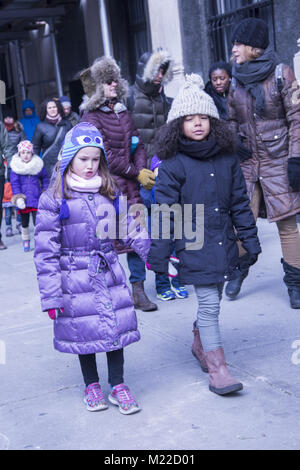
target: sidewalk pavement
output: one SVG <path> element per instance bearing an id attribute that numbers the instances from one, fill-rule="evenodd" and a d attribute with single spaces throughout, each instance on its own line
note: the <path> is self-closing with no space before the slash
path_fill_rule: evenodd
<path id="1" fill-rule="evenodd" d="M 291 310 L 285 285 L 282 281 L 283 273 L 280 261 L 281 253 L 276 226 L 260 219 L 258 223 L 263 252 L 246 281 L 237 301 L 229 301 L 224 294 L 221 310 L 221 324 L 227 361 L 234 376 L 243 382 L 245 390 L 235 395 L 221 397 L 208 391 L 208 375 L 203 373 L 191 353 L 192 325 L 196 312 L 196 299 L 191 286 L 189 299 L 166 302 L 158 301 L 159 310 L 155 312 L 137 311 L 142 340 L 125 349 L 125 380 L 143 409 L 140 413 L 124 417 L 113 404 L 105 411 L 94 413 L 86 411 L 83 401 L 84 386 L 77 357 L 55 351 L 52 345 L 52 321 L 41 311 L 32 251 L 24 254 L 19 234 L 9 239 L 3 238 L 9 249 L 0 252 L 1 269 L 0 350 L 0 449 L 107 449 L 111 450 L 266 449 L 300 449 L 300 310 Z M 108 396 L 106 357 L 100 353 L 97 360 L 104 393 Z M 154 274 L 147 272 L 146 292 L 155 301 Z M 121 260 L 127 271 L 126 258 L 122 255 Z"/>

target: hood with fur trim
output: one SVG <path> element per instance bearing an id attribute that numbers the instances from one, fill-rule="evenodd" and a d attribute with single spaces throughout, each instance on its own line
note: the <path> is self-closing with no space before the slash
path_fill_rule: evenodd
<path id="1" fill-rule="evenodd" d="M 140 57 L 137 69 L 137 76 L 144 82 L 152 82 L 161 67 L 166 67 L 166 72 L 165 72 L 162 84 L 165 85 L 173 79 L 173 61 L 168 51 L 160 48 L 152 52 L 146 52 Z"/>
<path id="2" fill-rule="evenodd" d="M 27 163 L 23 162 L 19 155 L 15 154 L 12 158 L 10 165 L 12 171 L 17 174 L 20 175 L 36 175 L 40 173 L 44 166 L 43 160 L 38 156 L 37 155 L 33 155 L 32 159 Z"/>
<path id="3" fill-rule="evenodd" d="M 129 86 L 126 80 L 122 79 L 119 67 L 114 59 L 104 56 L 95 60 L 93 64 L 90 68 L 86 69 L 80 73 L 80 77 L 85 93 L 85 98 L 80 106 L 80 111 L 85 112 L 94 111 L 104 104 L 107 99 L 104 94 L 104 84 L 113 81 L 117 82 L 117 100 L 123 103 L 125 102 L 129 91 Z"/>

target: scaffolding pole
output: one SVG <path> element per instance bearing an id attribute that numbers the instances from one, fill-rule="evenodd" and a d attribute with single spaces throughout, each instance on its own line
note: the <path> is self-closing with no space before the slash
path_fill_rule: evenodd
<path id="1" fill-rule="evenodd" d="M 99 7 L 100 21 L 102 38 L 104 51 L 104 55 L 108 57 L 112 57 L 113 54 L 111 41 L 107 13 L 106 5 L 105 0 L 99 0 Z"/>
<path id="2" fill-rule="evenodd" d="M 55 36 L 55 31 L 54 22 L 52 18 L 48 20 L 48 21 L 50 28 L 50 35 L 52 47 L 54 63 L 56 80 L 58 95 L 61 96 L 63 95 L 63 89 L 62 84 L 61 75 L 58 58 L 56 41 Z"/>

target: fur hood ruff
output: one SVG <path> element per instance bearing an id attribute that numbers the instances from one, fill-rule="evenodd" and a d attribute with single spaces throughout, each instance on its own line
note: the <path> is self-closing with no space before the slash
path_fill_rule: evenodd
<path id="1" fill-rule="evenodd" d="M 169 82 L 173 79 L 173 61 L 168 51 L 163 49 L 157 49 L 151 54 L 144 67 L 143 75 L 141 77 L 144 82 L 152 82 L 158 72 L 160 68 L 163 64 L 169 63 L 169 64 L 163 79 L 163 83 L 164 85 Z"/>
<path id="2" fill-rule="evenodd" d="M 19 175 L 37 175 L 42 170 L 44 165 L 43 161 L 39 156 L 35 155 L 34 154 L 30 162 L 26 163 L 22 161 L 18 154 L 15 154 L 12 158 L 10 166 L 11 168 L 14 172 L 15 173 Z"/>
<path id="3" fill-rule="evenodd" d="M 96 110 L 104 104 L 106 100 L 104 92 L 104 84 L 110 81 L 114 81 L 117 82 L 117 100 L 125 104 L 129 91 L 129 86 L 126 80 L 122 79 L 119 67 L 114 59 L 104 56 L 95 60 L 91 67 L 81 72 L 80 77 L 85 92 L 85 96 L 80 106 L 80 112 L 88 112 Z"/>

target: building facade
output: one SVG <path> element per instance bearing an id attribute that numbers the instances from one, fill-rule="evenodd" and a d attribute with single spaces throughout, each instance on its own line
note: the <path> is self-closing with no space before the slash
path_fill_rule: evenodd
<path id="1" fill-rule="evenodd" d="M 20 31 L 20 20 L 17 28 L 11 20 L 9 32 L 6 24 L 0 25 L 0 79 L 6 83 L 7 104 L 20 116 L 22 98 L 30 98 L 38 105 L 44 98 L 64 94 L 70 94 L 74 110 L 78 109 L 83 93 L 79 78 L 80 71 L 91 65 L 96 58 L 103 55 L 111 55 L 117 60 L 124 76 L 130 83 L 134 82 L 138 58 L 146 51 L 161 47 L 168 49 L 174 60 L 174 80 L 168 85 L 167 92 L 170 96 L 174 96 L 185 74 L 195 72 L 203 75 L 206 81 L 210 64 L 217 60 L 229 60 L 231 52 L 230 36 L 232 26 L 238 21 L 248 16 L 261 18 L 268 22 L 270 30 L 270 40 L 283 62 L 293 66 L 299 35 L 300 13 L 299 0 L 108 0 L 72 0 L 61 2 L 54 0 L 46 2 L 47 6 L 45 17 L 41 15 L 34 18 L 34 1 L 25 0 L 23 4 L 29 6 L 32 13 L 30 22 L 24 22 L 24 28 Z M 0 19 L 2 11 L 8 16 L 6 11 L 0 6 Z M 58 7 L 63 3 L 65 7 Z"/>

